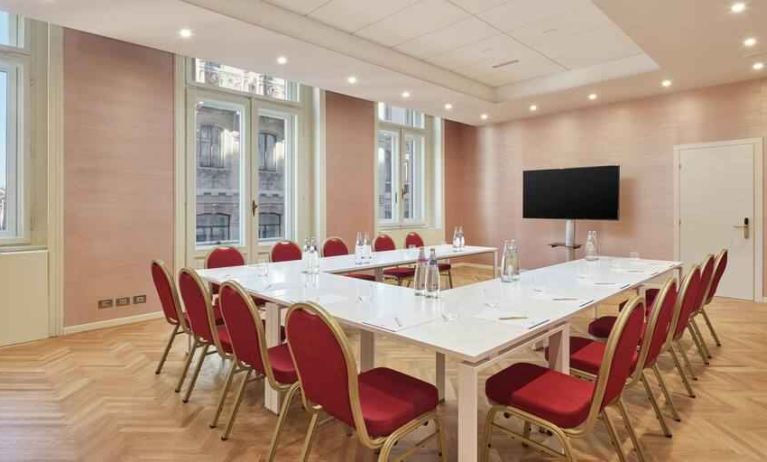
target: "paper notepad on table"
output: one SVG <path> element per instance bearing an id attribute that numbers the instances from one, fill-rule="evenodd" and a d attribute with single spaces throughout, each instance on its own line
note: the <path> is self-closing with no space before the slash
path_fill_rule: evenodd
<path id="1" fill-rule="evenodd" d="M 363 323 L 372 326 L 387 330 L 392 332 L 396 332 L 422 324 L 429 322 L 435 319 L 433 316 L 415 314 L 384 315 L 379 315 L 363 321 Z"/>
<path id="2" fill-rule="evenodd" d="M 491 308 L 488 307 L 483 309 L 478 313 L 473 316 L 476 318 L 499 322 L 522 327 L 526 329 L 531 329 L 549 321 L 548 318 L 538 315 L 529 315 L 524 313 L 501 309 Z"/>

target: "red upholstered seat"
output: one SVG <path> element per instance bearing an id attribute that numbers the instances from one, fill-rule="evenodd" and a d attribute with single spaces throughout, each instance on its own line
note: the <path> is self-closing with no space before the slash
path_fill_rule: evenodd
<path id="1" fill-rule="evenodd" d="M 487 380 L 485 390 L 487 395 L 492 401 L 517 408 L 543 418 L 563 428 L 573 428 L 583 423 L 588 415 L 595 384 L 553 370 L 529 363 L 517 363 L 494 375 Z"/>
<path id="2" fill-rule="evenodd" d="M 376 281 L 375 275 L 363 273 L 349 273 L 345 275 L 353 278 L 360 279 L 370 281 Z"/>
<path id="3" fill-rule="evenodd" d="M 617 318 L 618 317 L 609 315 L 600 317 L 592 321 L 588 326 L 588 333 L 594 337 L 606 339 L 609 335 Z M 646 315 L 651 311 L 655 300 L 660 290 L 656 288 L 650 288 L 645 291 L 646 305 L 648 307 Z M 619 303 L 619 311 L 625 306 L 626 301 Z"/>
<path id="4" fill-rule="evenodd" d="M 384 269 L 383 273 L 384 275 L 392 277 L 399 279 L 404 278 L 413 277 L 415 273 L 415 269 L 407 267 L 397 267 L 393 268 Z"/>
<path id="5" fill-rule="evenodd" d="M 603 359 L 606 347 L 606 343 L 582 337 L 570 337 L 570 366 L 575 369 L 595 375 L 597 375 Z M 637 351 L 632 360 L 634 364 L 631 370 L 633 371 L 639 356 Z M 544 354 L 547 360 L 549 357 L 549 352 L 547 347 Z"/>
<path id="6" fill-rule="evenodd" d="M 295 243 L 291 241 L 281 241 L 274 244 L 271 251 L 271 262 L 279 262 L 301 260 L 302 256 L 301 248 Z"/>
<path id="7" fill-rule="evenodd" d="M 369 370 L 358 375 L 360 403 L 363 415 L 370 436 L 386 436 L 392 433 L 401 426 L 424 413 L 435 409 L 438 403 L 438 392 L 435 386 L 418 379 L 391 369 L 381 367 Z"/>
<path id="8" fill-rule="evenodd" d="M 233 353 L 232 345 L 232 341 L 229 333 L 225 325 L 219 325 L 217 328 L 218 338 L 219 336 L 219 341 L 223 349 L 227 353 Z"/>
<path id="9" fill-rule="evenodd" d="M 287 343 L 283 343 L 283 344 L 270 348 L 267 351 L 274 375 L 276 380 L 281 383 L 288 384 L 296 382 L 298 379 L 297 375 L 290 353 Z"/>

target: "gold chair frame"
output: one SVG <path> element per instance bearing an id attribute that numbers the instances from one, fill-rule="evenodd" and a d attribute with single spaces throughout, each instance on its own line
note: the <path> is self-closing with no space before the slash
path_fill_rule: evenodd
<path id="1" fill-rule="evenodd" d="M 688 369 L 689 373 L 693 380 L 697 380 L 686 352 L 680 342 L 683 332 L 678 340 L 674 338 L 676 333 L 677 327 L 680 320 L 682 305 L 683 301 L 686 296 L 692 276 L 696 270 L 700 272 L 700 265 L 693 265 L 681 284 L 677 299 L 677 303 L 666 343 L 664 350 L 669 352 L 676 368 L 681 378 L 688 395 L 692 398 L 697 397 L 685 372 L 685 368 Z M 682 359 L 680 362 L 680 355 Z"/>
<path id="2" fill-rule="evenodd" d="M 711 302 L 715 294 L 711 292 L 713 288 L 713 277 L 706 294 L 706 296 L 700 309 L 700 313 L 703 317 L 706 324 L 714 340 L 717 347 L 721 347 L 722 344 L 706 311 L 704 307 Z M 723 258 L 728 254 L 728 249 L 722 249 L 716 258 L 714 268 L 714 275 L 722 262 Z"/>
<path id="3" fill-rule="evenodd" d="M 499 404 L 493 405 L 488 412 L 482 436 L 480 461 L 488 461 L 491 444 L 492 430 L 497 429 L 508 435 L 512 438 L 541 452 L 551 456 L 563 458 L 569 461 L 576 461 L 570 438 L 581 438 L 590 433 L 599 417 L 603 419 L 607 428 L 612 443 L 622 462 L 626 460 L 612 420 L 607 412 L 607 408 L 615 406 L 622 416 L 633 442 L 636 436 L 630 423 L 621 395 L 603 407 L 601 405 L 606 389 L 612 362 L 620 337 L 612 334 L 608 339 L 605 359 L 601 364 L 590 408 L 585 421 L 579 426 L 572 428 L 563 428 L 540 417 L 510 406 Z M 564 452 L 559 452 L 552 448 L 530 438 L 532 424 L 547 430 L 560 440 Z M 623 331 L 631 313 L 643 303 L 643 297 L 635 297 L 627 305 L 619 315 L 613 331 Z M 506 426 L 495 422 L 495 416 L 500 412 L 520 419 L 524 422 L 523 433 L 519 433 Z"/>
<path id="4" fill-rule="evenodd" d="M 299 310 L 305 311 L 317 316 L 328 326 L 342 350 L 347 368 L 347 374 L 349 397 L 354 424 L 354 429 L 360 442 L 366 447 L 380 452 L 378 458 L 379 462 L 388 461 L 393 448 L 403 437 L 433 420 L 436 428 L 434 432 L 418 441 L 402 454 L 397 456 L 394 460 L 399 461 L 405 460 L 417 450 L 425 446 L 428 441 L 436 437 L 441 461 L 447 462 L 446 448 L 442 426 L 435 411 L 428 412 L 410 421 L 386 437 L 372 437 L 368 434 L 361 407 L 359 395 L 358 372 L 356 368 L 356 361 L 348 342 L 346 335 L 338 322 L 317 304 L 309 302 L 292 304 L 287 313 L 286 318 L 287 325 L 292 314 Z M 310 413 L 311 417 L 300 458 L 301 461 L 307 461 L 319 416 L 323 406 L 311 403 L 301 387 L 301 394 L 304 408 Z M 301 372 L 297 367 L 297 373 L 301 384 Z M 291 355 L 295 361 L 295 357 L 291 348 Z"/>
<path id="5" fill-rule="evenodd" d="M 150 267 L 156 265 L 161 269 L 166 280 L 170 288 L 178 322 L 174 326 L 165 347 L 159 363 L 154 374 L 160 374 L 168 356 L 175 339 L 180 334 L 184 334 L 191 335 L 190 330 L 186 322 L 181 302 L 176 284 L 166 266 L 164 261 L 157 259 L 153 259 Z M 186 370 L 183 371 L 181 379 L 185 376 Z"/>

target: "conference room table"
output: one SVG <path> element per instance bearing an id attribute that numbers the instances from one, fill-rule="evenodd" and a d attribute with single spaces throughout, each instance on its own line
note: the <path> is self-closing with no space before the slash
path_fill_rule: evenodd
<path id="1" fill-rule="evenodd" d="M 306 274 L 301 261 L 268 264 L 268 276 L 251 265 L 198 271 L 208 282 L 220 284 L 227 280 L 235 280 L 253 295 L 266 300 L 266 326 L 267 344 L 271 346 L 279 343 L 281 316 L 285 308 L 296 302 L 309 301 L 319 304 L 345 327 L 360 331 L 360 369 L 367 370 L 375 366 L 375 336 L 384 336 L 435 352 L 435 383 L 443 400 L 445 389 L 445 357 L 457 361 L 458 460 L 472 462 L 478 458 L 478 411 L 481 391 L 479 377 L 481 371 L 509 359 L 509 355 L 536 342 L 548 339 L 550 368 L 569 373 L 569 348 L 570 322 L 573 317 L 622 292 L 639 288 L 650 281 L 671 275 L 682 268 L 681 262 L 609 257 L 601 257 L 595 261 L 578 260 L 523 272 L 518 280 L 508 283 L 496 278 L 444 291 L 436 299 L 417 296 L 411 288 L 347 277 L 337 274 L 372 269 L 380 276 L 383 267 L 414 262 L 417 254 L 410 249 L 374 253 L 372 260 L 363 265 L 355 264 L 353 256 L 321 258 L 319 273 Z M 450 245 L 434 246 L 440 259 L 487 254 L 497 255 L 497 249 L 490 247 L 467 246 L 461 251 L 454 251 Z M 279 408 L 279 395 L 267 386 L 265 392 L 265 407 L 276 413 Z"/>

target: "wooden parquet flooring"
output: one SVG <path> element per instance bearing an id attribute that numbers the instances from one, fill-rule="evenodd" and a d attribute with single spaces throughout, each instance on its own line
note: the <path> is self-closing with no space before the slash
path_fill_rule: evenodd
<path id="1" fill-rule="evenodd" d="M 277 417 L 262 410 L 262 384 L 254 384 L 248 389 L 231 440 L 220 441 L 220 429 L 212 430 L 208 427 L 224 377 L 225 368 L 216 355 L 207 360 L 189 404 L 183 404 L 173 389 L 184 360 L 185 340 L 177 340 L 161 376 L 153 374 L 169 331 L 164 321 L 159 320 L 68 336 L 0 349 L 0 461 L 262 461 Z M 675 436 L 664 438 L 640 386 L 626 392 L 626 401 L 649 459 L 660 461 L 767 461 L 767 305 L 718 298 L 709 310 L 724 344 L 718 349 L 707 336 L 714 358 L 709 367 L 704 367 L 697 356 L 689 354 L 700 379 L 694 383 L 698 398 L 688 399 L 668 357 L 662 359 L 661 363 L 683 422 L 668 420 Z M 342 426 L 332 422 L 319 428 L 312 455 L 314 461 L 374 461 L 373 453 L 346 436 Z M 433 355 L 424 350 L 380 337 L 377 341 L 377 364 L 388 366 L 433 381 Z M 297 460 L 308 419 L 296 402 L 290 413 L 277 460 Z M 617 460 L 601 422 L 593 436 L 573 442 L 580 460 Z M 448 363 L 447 400 L 439 409 L 446 424 L 451 460 L 455 460 L 456 413 L 454 364 Z M 495 437 L 491 461 L 546 460 L 542 455 L 502 436 Z M 483 279 L 489 274 L 476 268 L 455 268 L 456 284 Z M 542 362 L 541 355 L 531 350 L 519 353 L 513 360 Z M 432 447 L 420 452 L 413 460 L 422 461 L 438 460 Z M 631 449 L 625 432 L 619 424 L 619 430 L 626 452 Z M 575 326 L 583 331 L 588 318 L 584 316 Z M 601 312 L 615 309 L 606 305 Z"/>

